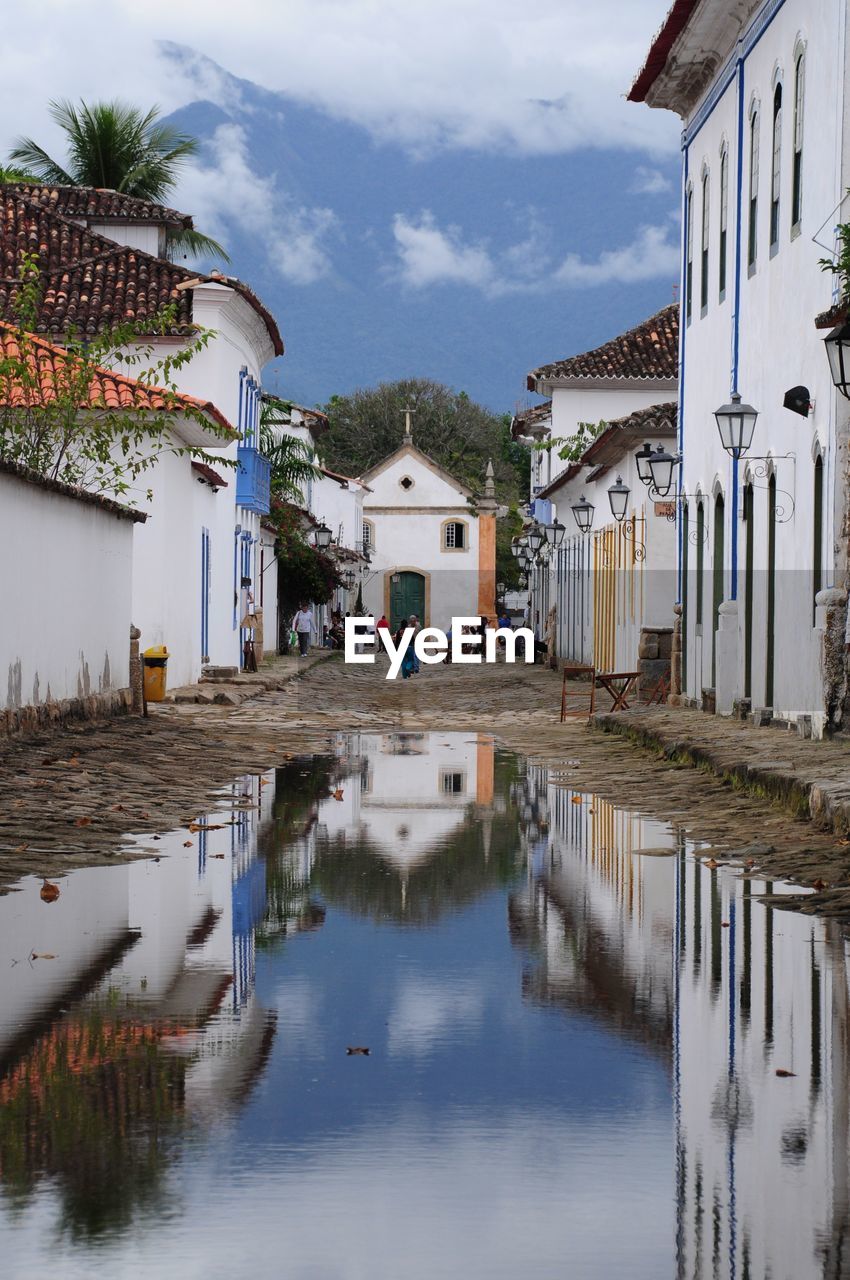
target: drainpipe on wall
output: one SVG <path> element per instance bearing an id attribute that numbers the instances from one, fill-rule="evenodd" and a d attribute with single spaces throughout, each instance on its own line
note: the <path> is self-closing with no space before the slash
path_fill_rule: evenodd
<path id="1" fill-rule="evenodd" d="M 736 181 L 735 273 L 732 345 L 731 394 L 738 393 L 740 338 L 741 275 L 741 252 L 743 217 L 743 173 L 745 72 L 742 48 L 740 44 L 737 62 L 737 104 L 738 108 L 737 131 Z M 738 584 L 738 496 L 739 462 L 737 457 L 732 457 L 732 464 L 730 513 L 731 511 L 731 586 L 730 599 L 737 600 Z"/>

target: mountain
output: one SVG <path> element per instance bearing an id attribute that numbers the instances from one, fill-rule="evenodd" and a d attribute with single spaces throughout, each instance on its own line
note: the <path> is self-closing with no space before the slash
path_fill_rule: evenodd
<path id="1" fill-rule="evenodd" d="M 310 406 L 380 381 L 420 376 L 444 382 L 501 413 L 527 402 L 526 372 L 539 365 L 594 346 L 644 318 L 672 299 L 675 277 L 677 161 L 667 157 L 646 171 L 634 152 L 592 150 L 542 157 L 442 149 L 421 156 L 371 136 L 365 129 L 231 75 L 194 52 L 170 45 L 165 54 L 179 64 L 205 64 L 204 84 L 216 83 L 215 101 L 199 98 L 170 118 L 203 141 L 202 167 L 174 197 L 202 229 L 224 240 L 233 258 L 231 270 L 250 284 L 277 316 L 288 352 L 269 374 L 269 386 Z M 645 279 L 640 254 L 655 255 L 660 273 Z M 551 274 L 564 259 L 571 284 L 551 285 Z M 613 259 L 598 261 L 613 250 L 624 250 Z"/>

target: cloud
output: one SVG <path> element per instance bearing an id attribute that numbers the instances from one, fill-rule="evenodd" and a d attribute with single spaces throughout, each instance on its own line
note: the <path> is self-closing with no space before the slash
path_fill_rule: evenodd
<path id="1" fill-rule="evenodd" d="M 212 164 L 194 163 L 187 166 L 180 184 L 180 206 L 192 211 L 197 228 L 227 244 L 230 231 L 237 226 L 253 235 L 265 248 L 270 264 L 288 282 L 298 285 L 308 285 L 329 274 L 332 268 L 328 243 L 339 231 L 336 215 L 329 209 L 303 206 L 279 189 L 274 176 L 262 176 L 252 168 L 245 131 L 237 124 L 219 125 L 206 152 L 214 158 Z"/>
<path id="2" fill-rule="evenodd" d="M 635 172 L 634 178 L 629 189 L 631 193 L 653 195 L 670 192 L 673 188 L 673 184 L 669 177 L 664 174 L 659 170 L 639 165 Z"/>
<path id="3" fill-rule="evenodd" d="M 680 249 L 678 239 L 668 226 L 647 226 L 640 228 L 631 244 L 617 249 L 604 251 L 596 260 L 588 261 L 573 253 L 567 254 L 555 273 L 554 280 L 557 284 L 576 287 L 594 287 L 610 283 L 630 284 L 668 276 L 677 281 L 679 272 Z"/>
<path id="4" fill-rule="evenodd" d="M 494 286 L 494 266 L 486 249 L 479 246 L 466 246 L 461 242 L 459 228 L 451 227 L 442 230 L 437 226 L 431 213 L 425 210 L 415 221 L 400 214 L 395 215 L 393 229 L 403 282 L 415 288 L 423 288 L 433 284 L 454 283 L 468 284 L 485 290 Z"/>
<path id="5" fill-rule="evenodd" d="M 319 0 L 241 0 L 238 9 L 204 0 L 76 0 L 41 0 L 38 39 L 33 41 L 30 6 L 12 5 L 4 23 L 4 73 L 0 87 L 0 150 L 21 130 L 55 145 L 59 140 L 46 111 L 48 97 L 125 97 L 140 103 L 158 102 L 169 111 L 201 95 L 231 111 L 239 82 L 224 82 L 204 60 L 189 56 L 180 65 L 159 53 L 153 33 L 167 32 L 170 40 L 199 51 L 237 76 L 365 127 L 378 139 L 394 141 L 414 151 L 445 147 L 511 151 L 531 155 L 552 155 L 579 148 L 631 148 L 648 155 L 675 152 L 679 128 L 671 114 L 626 103 L 624 95 L 667 8 L 668 0 L 528 0 L 518 10 L 515 0 Z"/>
<path id="6" fill-rule="evenodd" d="M 461 229 L 453 225 L 441 230 L 430 211 L 423 211 L 416 219 L 397 213 L 392 224 L 396 255 L 395 269 L 402 282 L 415 290 L 440 285 L 467 285 L 494 297 L 515 293 L 542 293 L 555 288 L 589 288 L 616 282 L 628 284 L 665 277 L 678 278 L 680 251 L 675 217 L 662 226 L 641 226 L 629 244 L 602 252 L 596 259 L 588 259 L 572 251 L 559 258 L 549 248 L 550 237 L 533 216 L 526 238 L 504 249 L 494 250 L 486 242 L 465 243 Z"/>

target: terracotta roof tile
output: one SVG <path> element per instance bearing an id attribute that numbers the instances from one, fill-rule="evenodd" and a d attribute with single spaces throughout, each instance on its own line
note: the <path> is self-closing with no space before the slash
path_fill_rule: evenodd
<path id="1" fill-rule="evenodd" d="M 88 386 L 89 394 L 88 404 L 79 407 L 114 411 L 128 409 L 155 412 L 200 412 L 233 436 L 238 435 L 214 403 L 163 388 L 147 385 L 125 375 L 103 368 L 98 368 Z M 62 348 L 34 335 L 28 335 L 30 350 L 29 363 L 38 376 L 38 385 L 10 386 L 8 378 L 0 379 L 0 403 L 23 407 L 51 402 L 72 370 L 74 357 Z M 0 359 L 20 359 L 18 330 L 12 325 L 0 320 Z"/>
<path id="2" fill-rule="evenodd" d="M 166 305 L 175 304 L 176 316 L 172 331 L 180 335 L 192 331 L 192 286 L 207 283 L 225 284 L 241 294 L 264 322 L 276 354 L 283 354 L 283 342 L 274 319 L 247 284 L 218 272 L 205 276 L 95 233 L 12 184 L 0 184 L 0 318 L 14 320 L 13 302 L 19 288 L 19 268 L 23 254 L 35 254 L 40 265 L 43 293 L 37 328 L 40 333 L 59 336 L 71 328 L 89 336 L 118 323 L 133 322 L 143 326 L 154 321 Z"/>
<path id="3" fill-rule="evenodd" d="M 665 68 L 673 45 L 687 24 L 693 12 L 701 0 L 675 0 L 654 40 L 642 68 L 632 85 L 627 96 L 628 101 L 643 102 L 655 81 Z"/>
<path id="4" fill-rule="evenodd" d="M 529 407 L 515 414 L 511 423 L 511 430 L 512 438 L 516 440 L 520 437 L 528 434 L 530 430 L 540 425 L 545 424 L 551 419 L 552 407 L 552 401 L 549 399 L 540 404 Z"/>
<path id="5" fill-rule="evenodd" d="M 655 379 L 667 381 L 678 378 L 679 304 L 670 304 L 645 321 L 601 346 L 590 351 L 542 366 L 528 374 L 528 390 L 537 391 L 542 384 L 563 379 Z"/>
<path id="6" fill-rule="evenodd" d="M 69 218 L 100 222 L 151 222 L 177 229 L 191 229 L 194 225 L 191 217 L 164 205 L 108 189 L 17 183 L 12 185 L 18 193 L 51 211 Z"/>

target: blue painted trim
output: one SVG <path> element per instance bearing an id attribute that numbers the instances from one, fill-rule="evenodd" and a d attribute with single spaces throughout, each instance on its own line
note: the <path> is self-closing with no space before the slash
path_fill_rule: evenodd
<path id="1" fill-rule="evenodd" d="M 238 608 L 239 592 L 238 579 L 239 557 L 239 541 L 242 530 L 240 525 L 236 525 L 234 532 L 233 575 L 234 596 L 232 629 L 236 631 L 238 618 Z"/>
<path id="2" fill-rule="evenodd" d="M 679 467 L 677 497 L 682 494 L 682 478 L 684 459 L 684 405 L 687 325 L 681 323 L 681 313 L 683 305 L 687 280 L 687 247 L 686 243 L 687 231 L 687 212 L 689 169 L 689 148 L 686 142 L 683 148 L 682 218 L 683 251 L 681 258 L 680 293 L 680 340 L 678 406 L 678 450 L 683 459 L 683 464 Z M 683 575 L 684 553 L 683 540 L 686 535 L 681 509 L 681 503 L 677 502 L 676 516 L 677 522 L 677 603 L 681 604 L 683 593 Z"/>

